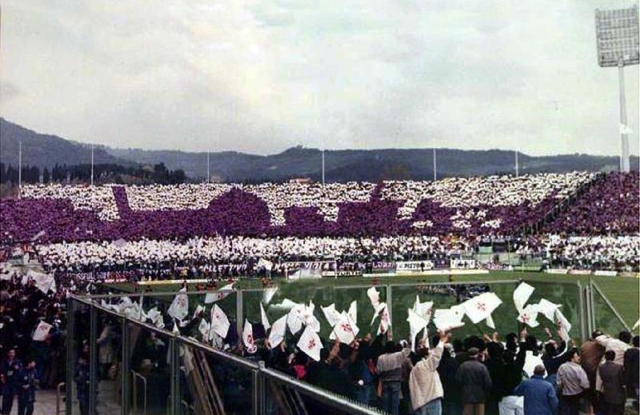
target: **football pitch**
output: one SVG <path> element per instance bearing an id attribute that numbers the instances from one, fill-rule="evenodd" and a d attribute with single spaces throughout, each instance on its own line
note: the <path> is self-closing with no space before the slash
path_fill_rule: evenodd
<path id="1" fill-rule="evenodd" d="M 278 288 L 266 301 L 263 282 L 256 278 L 239 278 L 233 288 L 243 289 L 242 316 L 254 322 L 260 322 L 260 302 L 265 306 L 268 318 L 272 322 L 287 312 L 281 305 L 285 298 L 299 303 L 312 301 L 316 306 L 316 314 L 322 323 L 322 334 L 329 336 L 329 329 L 319 308 L 334 303 L 337 310 L 347 310 L 352 300 L 358 301 L 358 325 L 363 333 L 376 331 L 377 323 L 371 327 L 372 309 L 365 291 L 375 285 L 381 294 L 381 301 L 388 301 L 386 287 L 391 285 L 392 323 L 394 337 L 408 337 L 407 309 L 412 307 L 417 295 L 423 301 L 434 301 L 434 308 L 447 308 L 457 303 L 455 297 L 441 291 L 442 283 L 449 283 L 449 275 L 436 275 L 387 276 L 382 275 L 373 277 L 351 277 L 311 279 L 290 281 L 280 277 L 272 280 L 271 288 Z M 518 280 L 526 281 L 537 288 L 528 303 L 535 303 L 544 298 L 563 306 L 563 312 L 575 328 L 571 333 L 577 340 L 579 332 L 579 298 L 578 281 L 583 287 L 594 281 L 608 301 L 595 290 L 594 295 L 595 326 L 613 335 L 623 328 L 610 306 L 614 307 L 629 328 L 638 320 L 639 312 L 640 278 L 579 275 L 547 274 L 536 272 L 493 272 L 479 275 L 456 275 L 452 276 L 454 284 L 469 284 L 472 290 L 478 287 L 495 292 L 504 302 L 493 314 L 497 330 L 503 333 L 517 330 L 516 311 L 513 303 L 512 294 Z M 104 285 L 112 292 L 133 293 L 145 290 L 157 293 L 172 293 L 177 291 L 182 285 L 157 283 L 137 287 L 130 283 Z M 461 329 L 461 334 L 490 334 L 493 330 L 483 322 L 474 326 L 466 319 L 466 326 Z M 231 319 L 235 319 L 237 310 L 236 297 L 232 295 L 216 303 L 228 314 Z M 532 334 L 542 336 L 544 327 L 553 328 L 553 324 L 541 316 L 539 328 L 529 329 Z M 204 303 L 205 291 L 199 296 L 191 297 L 190 308 L 194 309 L 198 303 Z M 169 294 L 155 299 L 168 303 L 173 300 L 173 296 Z M 189 292 L 197 291 L 196 283 L 189 283 Z"/>

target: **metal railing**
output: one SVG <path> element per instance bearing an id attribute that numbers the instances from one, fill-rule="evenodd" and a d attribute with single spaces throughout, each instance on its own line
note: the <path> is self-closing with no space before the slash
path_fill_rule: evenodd
<path id="1" fill-rule="evenodd" d="M 138 400 L 139 396 L 138 391 L 138 380 L 142 381 L 143 387 L 143 408 L 142 415 L 146 415 L 147 411 L 147 399 L 148 401 L 147 388 L 148 383 L 146 377 L 135 371 L 131 371 L 132 377 L 133 401 L 133 412 L 135 415 L 139 415 L 138 410 Z"/>

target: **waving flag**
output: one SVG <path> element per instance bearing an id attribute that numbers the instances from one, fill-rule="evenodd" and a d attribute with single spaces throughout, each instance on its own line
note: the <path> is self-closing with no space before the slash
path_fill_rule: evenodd
<path id="1" fill-rule="evenodd" d="M 558 329 L 563 340 L 567 340 L 570 338 L 569 333 L 572 327 L 570 323 L 559 309 L 556 309 L 556 322 L 558 326 Z"/>
<path id="2" fill-rule="evenodd" d="M 175 297 L 167 312 L 168 315 L 176 319 L 181 321 L 188 315 L 188 311 L 189 303 L 187 294 L 183 293 L 178 293 Z"/>
<path id="3" fill-rule="evenodd" d="M 273 323 L 268 339 L 271 348 L 277 347 L 284 339 L 286 333 L 287 321 L 287 315 L 284 315 Z"/>
<path id="4" fill-rule="evenodd" d="M 33 333 L 32 340 L 37 341 L 42 341 L 46 340 L 50 330 L 53 326 L 43 321 L 40 321 L 40 322 Z"/>
<path id="5" fill-rule="evenodd" d="M 372 287 L 367 290 L 367 295 L 370 299 L 371 303 L 374 308 L 376 308 L 380 302 L 380 298 L 379 300 L 380 295 L 378 291 L 377 291 L 375 287 Z"/>
<path id="6" fill-rule="evenodd" d="M 302 316 L 305 306 L 304 304 L 296 304 L 287 315 L 287 325 L 292 334 L 296 334 L 302 327 Z"/>
<path id="7" fill-rule="evenodd" d="M 268 330 L 271 326 L 268 320 L 266 313 L 262 304 L 261 302 L 260 304 L 261 315 L 261 319 L 262 325 L 263 325 L 265 330 Z"/>
<path id="8" fill-rule="evenodd" d="M 513 293 L 513 298 L 516 309 L 520 314 L 524 311 L 524 306 L 532 294 L 535 290 L 535 288 L 525 282 L 521 282 L 518 286 Z"/>
<path id="9" fill-rule="evenodd" d="M 330 326 L 333 327 L 339 322 L 341 318 L 341 314 L 335 309 L 335 304 L 332 304 L 326 307 L 321 307 L 321 309 Z"/>
<path id="10" fill-rule="evenodd" d="M 37 288 L 45 294 L 51 290 L 55 290 L 55 280 L 53 275 L 49 275 L 31 270 L 28 270 L 27 276 L 33 280 Z"/>
<path id="11" fill-rule="evenodd" d="M 248 352 L 252 354 L 256 352 L 257 348 L 255 344 L 255 340 L 253 334 L 253 328 L 251 323 L 246 319 L 245 320 L 242 338 L 244 344 Z"/>
<path id="12" fill-rule="evenodd" d="M 297 347 L 311 358 L 316 361 L 320 361 L 320 351 L 323 347 L 323 346 L 319 337 L 318 334 L 309 327 L 307 327 L 302 334 L 297 344 Z"/>
<path id="13" fill-rule="evenodd" d="M 448 309 L 435 309 L 434 314 L 433 321 L 436 327 L 440 330 L 447 330 L 459 327 L 464 326 L 462 319 L 465 314 L 464 309 L 460 306 L 455 306 Z"/>
<path id="14" fill-rule="evenodd" d="M 215 304 L 211 311 L 211 330 L 223 338 L 226 338 L 230 325 L 229 321 L 226 315 L 222 309 Z"/>
<path id="15" fill-rule="evenodd" d="M 532 328 L 539 326 L 539 322 L 537 321 L 537 317 L 539 312 L 539 308 L 538 304 L 528 304 L 520 313 L 517 319 L 522 323 L 527 325 Z"/>
<path id="16" fill-rule="evenodd" d="M 200 323 L 198 329 L 201 334 L 202 334 L 204 342 L 209 341 L 209 339 L 211 328 L 210 324 L 203 318 Z"/>
<path id="17" fill-rule="evenodd" d="M 355 323 L 351 319 L 348 313 L 342 312 L 340 321 L 334 326 L 334 332 L 337 339 L 339 339 L 341 343 L 350 344 L 354 341 L 359 331 L 359 329 Z"/>
<path id="18" fill-rule="evenodd" d="M 347 313 L 352 322 L 356 323 L 357 321 L 357 302 L 355 299 L 350 305 L 349 309 Z"/>
<path id="19" fill-rule="evenodd" d="M 206 294 L 204 302 L 206 304 L 210 304 L 221 300 L 225 298 L 234 292 L 233 282 L 222 287 L 215 292 L 209 293 Z"/>
<path id="20" fill-rule="evenodd" d="M 476 324 L 483 320 L 487 319 L 491 314 L 502 302 L 494 293 L 483 293 L 464 302 L 460 305 L 464 308 L 466 314 L 473 323 Z"/>
<path id="21" fill-rule="evenodd" d="M 545 299 L 541 299 L 538 304 L 539 313 L 543 314 L 546 318 L 555 323 L 557 322 L 555 318 L 556 312 L 560 307 L 560 305 L 551 302 Z"/>
<path id="22" fill-rule="evenodd" d="M 379 303 L 375 309 L 373 317 L 371 323 L 372 326 L 377 317 L 380 317 L 380 322 L 378 328 L 377 334 L 386 333 L 391 324 L 390 319 L 388 308 L 386 303 Z"/>
<path id="23" fill-rule="evenodd" d="M 428 321 L 423 317 L 412 309 L 408 309 L 408 316 L 407 320 L 409 323 L 410 329 L 411 343 L 412 351 L 415 352 L 416 337 L 420 331 L 427 327 Z"/>

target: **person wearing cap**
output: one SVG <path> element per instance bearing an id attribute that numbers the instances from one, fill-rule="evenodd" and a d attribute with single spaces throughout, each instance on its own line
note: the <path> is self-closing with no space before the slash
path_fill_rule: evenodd
<path id="1" fill-rule="evenodd" d="M 409 387 L 413 412 L 417 415 L 442 415 L 442 409 L 443 387 L 437 370 L 444 350 L 444 345 L 448 340 L 449 335 L 444 331 L 439 332 L 440 337 L 436 347 L 431 350 L 427 347 L 423 347 L 417 350 L 417 355 L 422 358 L 415 365 L 411 371 L 409 381 Z"/>
<path id="2" fill-rule="evenodd" d="M 544 365 L 537 365 L 534 369 L 534 375 L 529 379 L 523 381 L 514 389 L 514 394 L 518 396 L 524 396 L 524 415 L 555 415 L 558 407 L 558 400 L 556 392 L 552 384 L 548 381 L 544 379 L 545 371 Z"/>
<path id="3" fill-rule="evenodd" d="M 463 415 L 484 415 L 485 411 L 485 403 L 492 387 L 492 381 L 487 367 L 479 361 L 479 349 L 475 347 L 471 347 L 467 352 L 468 360 L 461 364 L 456 373 L 456 380 L 461 384 L 462 388 Z"/>

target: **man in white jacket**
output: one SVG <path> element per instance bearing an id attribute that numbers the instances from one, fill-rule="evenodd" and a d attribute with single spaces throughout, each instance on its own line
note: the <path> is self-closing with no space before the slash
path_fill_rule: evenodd
<path id="1" fill-rule="evenodd" d="M 422 358 L 413 368 L 410 374 L 409 385 L 412 407 L 416 414 L 423 415 L 442 415 L 442 407 L 443 387 L 437 370 L 443 353 L 444 345 L 449 340 L 449 334 L 444 331 L 439 331 L 440 338 L 436 347 L 431 350 L 427 348 L 422 348 L 417 350 L 417 354 Z"/>

